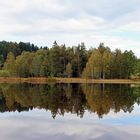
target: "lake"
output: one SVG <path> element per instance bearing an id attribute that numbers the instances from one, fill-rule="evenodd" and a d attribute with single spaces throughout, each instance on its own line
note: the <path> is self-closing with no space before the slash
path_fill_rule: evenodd
<path id="1" fill-rule="evenodd" d="M 42 85 L 36 84 L 0 84 L 0 136 L 1 140 L 44 140 L 48 139 L 53 140 L 139 140 L 140 138 L 140 86 L 136 85 L 128 84 L 55 84 L 43 84 Z"/>

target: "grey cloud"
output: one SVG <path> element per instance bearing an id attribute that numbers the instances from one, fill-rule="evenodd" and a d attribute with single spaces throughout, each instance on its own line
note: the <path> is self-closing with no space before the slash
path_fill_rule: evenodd
<path id="1" fill-rule="evenodd" d="M 62 5 L 64 4 L 67 8 L 69 10 L 74 12 L 75 13 L 80 13 L 78 14 L 84 13 L 91 14 L 89 15 L 94 15 L 108 19 L 114 19 L 126 14 L 134 11 L 140 8 L 140 1 L 138 0 L 131 0 L 127 1 L 117 0 L 110 1 L 112 0 L 86 0 L 88 1 L 82 0 L 70 0 L 72 1 L 66 0 L 58 0 Z"/>

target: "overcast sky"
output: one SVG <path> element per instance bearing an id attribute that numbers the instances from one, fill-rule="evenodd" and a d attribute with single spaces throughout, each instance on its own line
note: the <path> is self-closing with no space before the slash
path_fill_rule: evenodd
<path id="1" fill-rule="evenodd" d="M 76 45 L 81 42 L 85 42 L 86 46 L 89 47 L 91 46 L 96 47 L 98 46 L 100 42 L 103 42 L 112 49 L 119 48 L 123 50 L 133 50 L 136 54 L 136 55 L 140 56 L 140 0 L 0 0 L 0 40 L 13 41 L 21 41 L 30 42 L 40 46 L 40 45 L 47 46 L 51 46 L 55 39 L 60 44 L 72 45 Z"/>

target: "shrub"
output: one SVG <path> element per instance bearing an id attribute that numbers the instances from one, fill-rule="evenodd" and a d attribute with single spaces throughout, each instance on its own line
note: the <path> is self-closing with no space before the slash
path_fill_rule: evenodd
<path id="1" fill-rule="evenodd" d="M 10 72 L 6 70 L 0 70 L 0 77 L 9 77 L 10 76 Z"/>

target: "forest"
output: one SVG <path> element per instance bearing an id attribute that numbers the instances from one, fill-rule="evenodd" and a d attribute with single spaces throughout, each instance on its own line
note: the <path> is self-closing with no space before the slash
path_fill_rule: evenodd
<path id="1" fill-rule="evenodd" d="M 12 42 L 0 41 L 0 76 L 3 77 L 13 76 L 16 77 L 69 77 L 67 78 L 74 77 L 78 77 L 98 79 L 131 79 L 129 78 L 140 79 L 140 59 L 130 50 L 121 51 L 120 49 L 111 50 L 111 49 L 103 43 L 100 43 L 96 48 L 92 48 L 86 47 L 84 43 L 81 43 L 76 46 L 69 47 L 64 44 L 60 45 L 55 41 L 51 47 L 44 46 L 40 47 L 36 46 L 33 44 L 21 42 L 17 43 L 16 42 Z"/>

